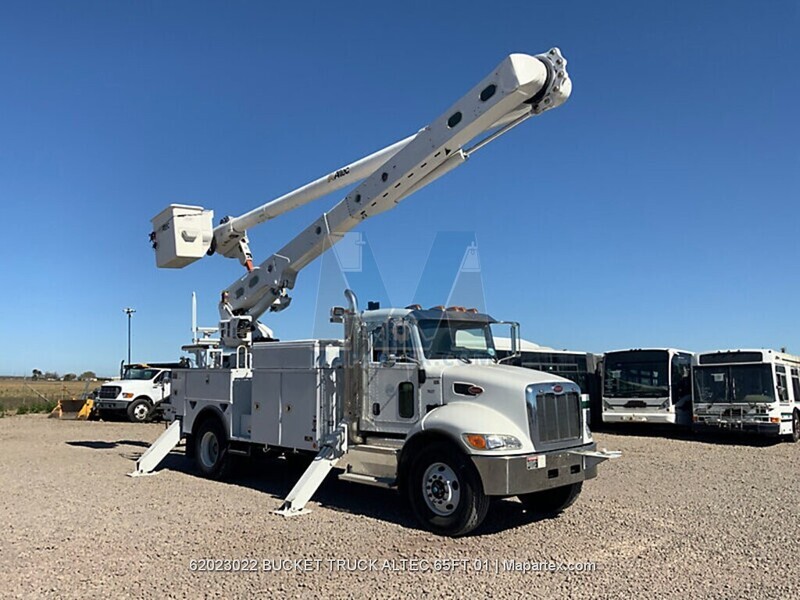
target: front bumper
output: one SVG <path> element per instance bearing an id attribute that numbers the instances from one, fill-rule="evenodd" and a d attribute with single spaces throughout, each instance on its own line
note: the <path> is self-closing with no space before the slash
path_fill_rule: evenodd
<path id="1" fill-rule="evenodd" d="M 692 426 L 693 430 L 698 432 L 716 430 L 739 431 L 759 434 L 763 435 L 776 436 L 780 435 L 781 424 L 764 422 L 748 421 L 710 417 L 704 417 L 705 420 L 694 422 Z"/>
<path id="2" fill-rule="evenodd" d="M 606 452 L 597 452 L 595 442 L 572 449 L 513 456 L 470 456 L 481 478 L 485 495 L 493 496 L 511 496 L 530 493 L 577 483 L 596 477 L 598 464 L 606 459 L 618 457 L 620 453 Z"/>
<path id="3" fill-rule="evenodd" d="M 627 412 L 615 410 L 613 412 L 609 411 L 604 411 L 602 415 L 602 421 L 605 423 L 638 423 L 676 424 L 676 415 L 673 413 L 641 412 Z"/>
<path id="4" fill-rule="evenodd" d="M 122 400 L 124 401 L 116 400 L 100 399 L 95 402 L 95 406 L 100 410 L 127 410 L 130 401 Z"/>

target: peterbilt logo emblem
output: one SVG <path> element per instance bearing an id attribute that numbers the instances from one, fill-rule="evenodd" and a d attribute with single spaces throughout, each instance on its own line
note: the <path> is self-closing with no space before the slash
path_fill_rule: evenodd
<path id="1" fill-rule="evenodd" d="M 557 384 L 553 386 L 553 390 L 555 393 L 559 393 L 563 391 L 563 387 L 559 384 Z"/>

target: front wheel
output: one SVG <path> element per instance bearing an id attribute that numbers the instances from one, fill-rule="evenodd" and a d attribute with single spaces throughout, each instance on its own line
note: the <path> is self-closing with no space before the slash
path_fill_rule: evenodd
<path id="1" fill-rule="evenodd" d="M 489 499 L 484 493 L 480 479 L 474 467 L 462 453 L 445 443 L 434 443 L 420 451 L 411 464 L 407 489 L 410 503 L 416 517 L 428 529 L 435 533 L 454 537 L 464 535 L 472 531 L 482 523 L 488 511 Z"/>
<path id="2" fill-rule="evenodd" d="M 582 489 L 582 482 L 576 483 L 547 490 L 517 496 L 528 511 L 552 516 L 556 515 L 570 507 L 577 499 Z"/>
<path id="3" fill-rule="evenodd" d="M 791 441 L 797 443 L 800 439 L 800 411 L 796 410 L 793 413 L 792 424 L 792 428 Z"/>
<path id="4" fill-rule="evenodd" d="M 146 398 L 138 398 L 129 404 L 127 410 L 127 414 L 130 421 L 136 423 L 141 423 L 146 422 L 149 418 L 153 409 L 152 403 Z"/>

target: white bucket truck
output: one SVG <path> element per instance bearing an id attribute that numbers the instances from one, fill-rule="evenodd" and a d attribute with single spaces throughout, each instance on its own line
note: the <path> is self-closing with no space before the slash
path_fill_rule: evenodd
<path id="1" fill-rule="evenodd" d="M 558 376 L 499 364 L 491 329 L 510 326 L 514 349 L 518 348 L 518 327 L 461 307 L 359 309 L 354 293 L 346 291 L 347 306 L 332 308 L 331 319 L 343 323 L 344 338 L 278 342 L 257 317 L 287 308 L 298 272 L 360 222 L 397 205 L 401 200 L 465 161 L 473 153 L 523 121 L 563 103 L 572 91 L 564 59 L 556 48 L 540 56 L 513 54 L 442 116 L 416 134 L 237 218 L 226 218 L 214 229 L 210 210 L 175 204 L 154 218 L 152 240 L 160 267 L 182 267 L 211 252 L 240 259 L 248 273 L 221 293 L 219 341 L 208 338 L 183 348 L 196 354 L 196 368 L 174 371 L 171 405 L 175 421 L 138 461 L 136 474 L 149 473 L 182 437 L 202 474 L 216 478 L 225 475 L 232 456 L 258 452 L 305 453 L 315 457 L 278 512 L 285 515 L 299 514 L 331 469 L 338 468 L 340 479 L 401 490 L 424 526 L 443 535 L 462 535 L 476 528 L 487 514 L 490 498 L 517 496 L 531 509 L 555 514 L 575 501 L 584 481 L 596 475 L 597 464 L 618 454 L 597 451 L 587 425 L 588 399 L 573 382 Z M 328 193 L 363 179 L 345 198 L 260 266 L 253 266 L 245 230 Z"/>

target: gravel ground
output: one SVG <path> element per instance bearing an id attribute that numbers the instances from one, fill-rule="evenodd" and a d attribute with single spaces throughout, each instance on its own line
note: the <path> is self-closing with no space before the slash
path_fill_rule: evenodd
<path id="1" fill-rule="evenodd" d="M 601 465 L 598 478 L 586 484 L 578 502 L 560 517 L 536 521 L 514 500 L 498 501 L 478 534 L 462 539 L 439 538 L 419 529 L 396 493 L 329 479 L 311 502 L 312 514 L 287 520 L 271 514 L 300 473 L 284 461 L 247 466 L 232 482 L 220 483 L 199 478 L 180 450 L 169 456 L 158 476 L 128 479 L 136 458 L 161 432 L 164 425 L 57 421 L 34 415 L 0 419 L 0 504 L 3 536 L 0 540 L 0 596 L 17 597 L 366 597 L 561 597 L 800 598 L 800 445 L 748 443 L 744 438 L 669 439 L 641 433 L 596 433 L 599 446 L 623 450 L 622 459 Z M 502 561 L 514 561 L 519 568 L 541 562 L 597 563 L 595 570 L 580 572 L 513 571 Z M 238 572 L 201 572 L 204 559 L 241 559 Z M 311 559 L 286 571 L 265 570 L 269 565 L 284 566 L 297 559 Z"/>

